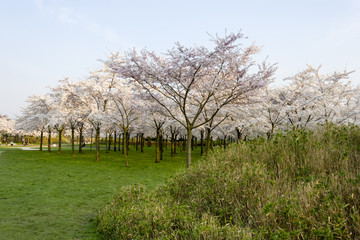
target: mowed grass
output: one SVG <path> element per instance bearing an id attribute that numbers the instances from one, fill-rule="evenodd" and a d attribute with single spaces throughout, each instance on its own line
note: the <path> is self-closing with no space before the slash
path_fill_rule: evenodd
<path id="1" fill-rule="evenodd" d="M 78 154 L 73 158 L 68 147 L 63 148 L 63 153 L 59 155 L 55 147 L 51 153 L 45 151 L 25 151 L 15 147 L 0 146 L 0 239 L 96 239 L 97 236 L 93 226 L 93 221 L 99 210 L 111 201 L 113 195 L 124 186 L 135 184 L 145 185 L 149 191 L 165 181 L 164 180 L 186 166 L 185 152 L 179 153 L 174 158 L 170 158 L 170 148 L 164 152 L 164 160 L 159 164 L 154 163 L 155 152 L 153 147 L 149 148 L 145 147 L 145 153 L 136 152 L 132 146 L 128 155 L 129 167 L 125 168 L 125 159 L 121 153 L 111 151 L 107 153 L 102 149 L 100 162 L 95 161 L 95 150 L 90 153 L 89 147 L 85 148 L 84 153 Z M 200 159 L 199 148 L 193 151 L 193 163 Z"/>

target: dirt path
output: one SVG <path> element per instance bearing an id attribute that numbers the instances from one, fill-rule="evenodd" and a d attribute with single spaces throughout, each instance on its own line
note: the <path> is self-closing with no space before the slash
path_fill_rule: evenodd
<path id="1" fill-rule="evenodd" d="M 30 147 L 20 147 L 21 150 L 37 150 L 39 149 L 35 149 Z"/>

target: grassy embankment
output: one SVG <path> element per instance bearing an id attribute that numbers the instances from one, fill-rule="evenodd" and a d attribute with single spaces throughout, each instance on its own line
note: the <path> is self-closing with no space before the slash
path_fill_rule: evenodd
<path id="1" fill-rule="evenodd" d="M 189 171 L 185 171 L 150 193 L 145 191 L 145 187 L 137 185 L 125 188 L 116 195 L 108 206 L 97 217 L 97 227 L 104 239 L 360 239 L 360 129 L 356 127 L 339 127 L 329 126 L 316 132 L 292 131 L 274 136 L 270 141 L 261 139 L 230 146 L 226 151 L 217 148 L 207 159 L 202 160 Z"/>
<path id="2" fill-rule="evenodd" d="M 106 153 L 102 148 L 101 157 L 101 162 L 95 162 L 95 151 L 91 156 L 87 146 L 82 154 L 77 154 L 75 158 L 71 158 L 71 151 L 69 147 L 64 147 L 62 155 L 58 155 L 56 147 L 52 153 L 36 151 L 22 151 L 16 147 L 0 146 L 0 239 L 81 239 L 96 239 L 96 233 L 93 227 L 93 221 L 98 211 L 110 202 L 112 196 L 123 186 L 134 184 L 144 184 L 150 190 L 180 169 L 186 167 L 185 153 L 179 153 L 172 159 L 169 152 L 165 151 L 164 160 L 160 163 L 155 165 L 154 148 L 146 148 L 144 153 L 136 152 L 132 147 L 129 153 L 129 168 L 125 168 L 125 161 L 123 155 L 119 152 L 112 152 Z M 199 159 L 198 148 L 193 158 Z"/>

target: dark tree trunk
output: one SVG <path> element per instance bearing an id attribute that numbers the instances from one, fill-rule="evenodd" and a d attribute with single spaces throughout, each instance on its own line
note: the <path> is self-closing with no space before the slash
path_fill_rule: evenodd
<path id="1" fill-rule="evenodd" d="M 203 146 L 204 144 L 204 130 L 200 130 L 200 135 L 201 139 L 200 140 L 201 150 L 201 154 L 199 155 L 203 156 L 204 150 L 203 152 L 204 148 Z"/>
<path id="2" fill-rule="evenodd" d="M 117 148 L 116 150 L 116 146 L 117 142 L 116 143 L 117 139 L 117 135 L 116 137 L 117 132 L 115 130 L 114 133 L 114 152 L 116 152 Z"/>
<path id="3" fill-rule="evenodd" d="M 126 128 L 124 131 L 124 136 L 125 142 L 124 140 L 125 146 L 123 146 L 124 150 L 125 160 L 125 166 L 128 167 L 128 146 L 129 142 L 128 139 L 129 141 L 127 130 Z"/>
<path id="4" fill-rule="evenodd" d="M 83 135 L 83 127 L 80 127 L 79 130 L 79 139 L 80 137 L 79 146 L 79 153 L 83 153 L 82 152 L 83 143 L 85 143 Z"/>
<path id="5" fill-rule="evenodd" d="M 112 138 L 112 134 L 113 133 L 109 132 L 108 139 L 108 149 L 106 150 L 110 151 L 111 150 Z"/>
<path id="6" fill-rule="evenodd" d="M 138 151 L 139 139 L 139 135 L 137 132 L 135 140 L 135 150 Z"/>
<path id="7" fill-rule="evenodd" d="M 91 133 L 90 142 L 90 154 L 92 154 L 92 150 L 93 140 L 93 129 L 91 129 Z"/>
<path id="8" fill-rule="evenodd" d="M 192 136 L 191 141 L 191 149 L 193 152 L 194 146 L 194 136 Z"/>
<path id="9" fill-rule="evenodd" d="M 122 150 L 121 149 L 121 133 L 119 133 L 118 140 L 118 151 Z"/>
<path id="10" fill-rule="evenodd" d="M 171 157 L 174 157 L 175 155 L 175 149 L 174 151 L 175 145 L 175 133 L 171 133 L 171 137 L 170 141 L 171 145 Z"/>
<path id="11" fill-rule="evenodd" d="M 160 163 L 161 157 L 161 145 L 160 147 L 161 143 L 160 144 L 161 140 L 161 127 L 158 127 L 157 125 L 156 134 L 156 147 L 155 152 L 156 154 L 155 163 Z"/>
<path id="12" fill-rule="evenodd" d="M 49 126 L 48 131 L 48 152 L 51 152 L 51 130 Z"/>
<path id="13" fill-rule="evenodd" d="M 187 147 L 187 142 L 190 142 L 190 146 L 189 144 L 188 147 L 189 145 L 191 149 L 191 139 L 188 139 L 184 137 L 183 142 L 183 144 L 182 148 L 183 146 L 183 151 L 187 151 Z"/>
<path id="14" fill-rule="evenodd" d="M 177 154 L 177 144 L 176 146 L 177 142 L 177 139 L 178 133 L 175 133 L 174 140 L 174 154 Z"/>
<path id="15" fill-rule="evenodd" d="M 240 142 L 242 138 L 242 131 L 239 131 L 241 130 L 237 127 L 235 128 L 237 135 L 237 143 L 241 143 Z"/>
<path id="16" fill-rule="evenodd" d="M 211 141 L 211 130 L 210 128 L 206 128 L 206 132 L 205 147 L 205 154 L 207 155 L 210 149 Z"/>
<path id="17" fill-rule="evenodd" d="M 75 157 L 75 127 L 71 127 L 71 135 L 72 149 L 72 157 Z"/>
<path id="18" fill-rule="evenodd" d="M 44 150 L 43 149 L 43 130 L 41 130 L 40 139 L 40 151 Z"/>
<path id="19" fill-rule="evenodd" d="M 127 153 L 130 149 L 130 132 L 127 132 L 126 143 Z"/>
<path id="20" fill-rule="evenodd" d="M 141 149 L 142 154 L 144 151 L 144 144 L 145 142 L 144 133 L 141 133 L 140 137 L 141 141 L 140 147 Z"/>
<path id="21" fill-rule="evenodd" d="M 187 150 L 186 148 L 187 154 L 187 168 L 190 168 L 191 164 L 191 152 L 192 136 L 192 130 L 193 129 L 189 128 L 187 130 Z"/>
<path id="22" fill-rule="evenodd" d="M 125 133 L 121 134 L 123 135 L 122 140 L 122 154 L 126 153 L 125 152 L 125 140 L 126 142 L 125 137 Z"/>
<path id="23" fill-rule="evenodd" d="M 96 144 L 96 161 L 99 162 L 100 160 L 100 126 L 97 126 L 96 129 L 96 134 L 95 138 Z"/>
<path id="24" fill-rule="evenodd" d="M 61 154 L 62 152 L 62 147 L 61 143 L 62 139 L 62 135 L 63 129 L 59 129 L 61 130 L 58 130 L 58 136 L 59 134 L 58 139 L 59 137 L 58 146 L 58 154 Z"/>
<path id="25" fill-rule="evenodd" d="M 106 153 L 108 153 L 108 145 L 107 147 L 108 135 L 106 131 L 105 140 L 105 145 Z"/>
<path id="26" fill-rule="evenodd" d="M 164 132 L 160 131 L 160 137 L 159 141 L 160 147 L 160 161 L 163 160 L 164 143 L 163 133 Z"/>

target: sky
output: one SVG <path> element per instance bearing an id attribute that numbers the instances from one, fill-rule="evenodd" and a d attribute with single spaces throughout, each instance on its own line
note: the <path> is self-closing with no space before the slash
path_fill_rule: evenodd
<path id="1" fill-rule="evenodd" d="M 153 50 L 159 54 L 164 53 L 178 42 L 186 46 L 205 46 L 211 48 L 210 36 L 217 34 L 222 36 L 227 32 L 242 32 L 247 38 L 244 42 L 244 46 L 254 43 L 263 49 L 256 59 L 260 61 L 266 58 L 269 63 L 277 63 L 278 69 L 275 76 L 275 84 L 282 84 L 284 78 L 291 76 L 305 69 L 307 64 L 321 66 L 323 74 L 338 71 L 355 71 L 350 78 L 354 85 L 360 84 L 360 0 L 354 0 L 193 0 L 71 0 L 0 0 L 0 114 L 15 118 L 21 114 L 21 109 L 25 107 L 27 97 L 31 95 L 43 95 L 49 92 L 48 87 L 57 85 L 59 80 L 68 77 L 73 81 L 86 79 L 89 72 L 101 68 L 100 60 L 104 60 L 113 52 L 123 52 L 132 48 Z"/>

